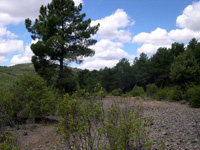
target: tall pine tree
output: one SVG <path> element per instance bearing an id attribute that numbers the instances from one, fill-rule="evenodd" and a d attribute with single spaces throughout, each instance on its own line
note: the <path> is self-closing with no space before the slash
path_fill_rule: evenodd
<path id="1" fill-rule="evenodd" d="M 72 62 L 81 63 L 84 57 L 92 56 L 94 55 L 94 51 L 88 47 L 96 43 L 96 41 L 90 37 L 98 32 L 99 24 L 95 26 L 91 27 L 91 19 L 84 20 L 86 14 L 82 13 L 81 15 L 82 5 L 76 6 L 73 0 L 51 0 L 53 1 L 46 6 L 42 5 L 40 9 L 40 15 L 35 21 L 33 25 L 30 19 L 25 19 L 25 24 L 28 31 L 32 33 L 32 39 L 34 40 L 38 39 L 37 43 L 31 45 L 31 49 L 35 55 L 31 58 L 34 65 L 36 71 L 42 76 L 48 80 L 52 80 L 52 76 L 57 79 L 57 83 L 63 83 L 62 81 L 65 76 L 65 68 L 64 66 Z"/>

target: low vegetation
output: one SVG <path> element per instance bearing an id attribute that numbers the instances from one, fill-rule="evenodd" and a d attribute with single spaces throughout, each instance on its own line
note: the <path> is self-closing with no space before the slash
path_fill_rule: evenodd
<path id="1" fill-rule="evenodd" d="M 140 107 L 134 109 L 130 107 L 126 106 L 122 108 L 116 100 L 111 105 L 107 107 L 103 106 L 103 103 L 100 96 L 103 92 L 101 87 L 96 88 L 99 90 L 94 93 L 89 95 L 86 99 L 78 96 L 76 92 L 73 96 L 65 95 L 59 106 L 58 110 L 61 117 L 61 123 L 58 129 L 61 133 L 67 144 L 69 150 L 74 149 L 101 150 L 110 149 L 116 150 L 121 149 L 150 149 L 153 143 L 149 137 L 149 132 L 147 128 L 152 122 L 152 117 L 147 118 L 142 116 Z"/>
<path id="2" fill-rule="evenodd" d="M 13 135 L 13 134 L 8 128 L 8 131 L 5 133 L 1 133 L 0 131 L 0 149 L 5 150 L 19 150 L 18 141 L 17 142 L 17 137 Z"/>

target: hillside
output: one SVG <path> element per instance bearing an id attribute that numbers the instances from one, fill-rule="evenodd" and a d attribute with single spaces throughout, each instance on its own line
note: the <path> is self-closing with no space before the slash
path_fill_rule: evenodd
<path id="1" fill-rule="evenodd" d="M 0 83 L 1 87 L 8 87 L 12 85 L 14 81 L 16 81 L 18 77 L 26 73 L 31 73 L 31 74 L 33 73 L 34 75 L 35 72 L 33 64 L 29 63 L 27 64 L 21 64 L 13 66 L 8 67 L 6 66 L 0 66 Z"/>

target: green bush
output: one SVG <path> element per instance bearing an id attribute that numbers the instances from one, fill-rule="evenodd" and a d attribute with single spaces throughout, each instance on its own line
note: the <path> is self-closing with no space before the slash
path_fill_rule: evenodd
<path id="1" fill-rule="evenodd" d="M 46 85 L 46 82 L 40 77 L 36 75 L 23 75 L 23 76 L 19 78 L 17 82 L 14 85 L 12 89 L 8 90 L 3 90 L 1 87 L 0 92 L 0 122 L 1 124 L 13 126 L 15 122 L 16 121 L 20 121 L 20 119 L 24 119 L 28 118 L 30 120 L 34 120 L 36 116 L 37 117 L 40 117 L 44 115 L 48 114 L 54 109 L 55 111 L 56 96 L 54 92 L 49 89 Z"/>
<path id="2" fill-rule="evenodd" d="M 13 126 L 14 124 L 14 120 L 17 113 L 19 109 L 20 105 L 14 98 L 14 96 L 12 92 L 5 90 L 1 88 L 0 89 L 0 127 L 4 125 L 6 125 Z"/>
<path id="3" fill-rule="evenodd" d="M 105 108 L 103 106 L 102 100 L 100 99 L 102 92 L 101 88 L 95 88 L 96 92 L 86 98 L 78 97 L 76 93 L 73 96 L 65 95 L 58 108 L 58 111 L 61 116 L 61 120 L 60 125 L 58 129 L 67 143 L 68 149 L 80 149 L 95 150 L 111 149 L 115 150 L 128 149 L 150 149 L 153 143 L 150 139 L 148 130 L 147 126 L 152 122 L 152 118 L 148 118 L 142 117 L 140 112 L 140 108 L 136 109 L 132 109 L 132 107 L 126 106 L 122 108 L 118 104 L 118 102 L 113 102 L 112 105 Z"/>
<path id="4" fill-rule="evenodd" d="M 122 95 L 122 91 L 119 87 L 118 89 L 114 89 L 111 93 L 111 95 L 116 96 L 121 96 Z"/>
<path id="5" fill-rule="evenodd" d="M 167 98 L 167 90 L 165 89 L 160 89 L 158 90 L 156 95 L 154 95 L 155 97 L 155 99 L 159 100 L 163 100 Z"/>
<path id="6" fill-rule="evenodd" d="M 64 95 L 63 99 L 60 103 L 58 108 L 58 112 L 61 117 L 60 123 L 60 127 L 58 129 L 61 133 L 67 144 L 69 150 L 70 149 L 85 149 L 92 150 L 102 146 L 102 143 L 98 141 L 100 137 L 102 133 L 101 127 L 100 124 L 102 123 L 103 119 L 103 105 L 101 99 L 102 91 L 98 88 L 99 87 L 95 88 L 96 93 L 92 95 L 89 95 L 87 100 L 83 97 L 79 97 L 75 92 L 74 95 L 70 96 L 68 94 Z M 97 141 L 99 142 L 98 144 Z"/>
<path id="7" fill-rule="evenodd" d="M 182 90 L 178 87 L 173 87 L 169 89 L 167 93 L 167 96 L 168 100 L 178 101 L 182 99 L 183 95 L 182 97 L 182 91 L 181 93 Z"/>
<path id="8" fill-rule="evenodd" d="M 148 97 L 152 97 L 157 94 L 158 88 L 155 84 L 148 84 L 146 87 L 146 92 Z"/>
<path id="9" fill-rule="evenodd" d="M 13 94 L 12 100 L 11 101 L 16 108 L 14 114 L 15 112 L 14 116 L 19 117 L 26 118 L 27 116 L 29 120 L 33 120 L 37 117 L 40 117 L 44 115 L 48 114 L 54 110 L 55 110 L 55 107 L 56 97 L 55 93 L 48 88 L 44 79 L 43 79 L 37 75 L 30 75 L 26 74 L 19 78 L 19 80 L 15 83 L 13 89 L 12 87 L 11 91 Z"/>
<path id="10" fill-rule="evenodd" d="M 143 118 L 140 113 L 140 107 L 139 109 L 135 111 L 129 107 L 125 106 L 125 108 L 121 108 L 118 104 L 119 103 L 114 103 L 107 109 L 106 114 L 106 118 L 104 121 L 104 128 L 103 132 L 105 136 L 109 142 L 109 147 L 108 145 L 107 149 L 117 150 L 134 149 L 150 149 L 153 144 L 149 137 L 149 133 L 147 129 L 147 126 L 151 123 L 152 119 L 151 117 L 149 118 Z"/>
<path id="11" fill-rule="evenodd" d="M 142 87 L 135 85 L 133 89 L 132 89 L 130 93 L 131 93 L 133 97 L 139 96 L 143 97 L 145 94 L 143 87 Z"/>
<path id="12" fill-rule="evenodd" d="M 200 86 L 194 86 L 190 88 L 189 88 L 186 93 L 186 96 L 191 106 L 194 107 L 199 108 L 200 106 Z"/>
<path id="13" fill-rule="evenodd" d="M 17 141 L 17 137 L 13 135 L 14 134 L 10 131 L 9 131 L 7 132 L 5 133 L 7 134 L 0 134 L 0 149 L 3 150 L 19 150 L 18 144 Z"/>
<path id="14" fill-rule="evenodd" d="M 126 93 L 121 95 L 122 98 L 127 98 L 132 96 L 133 95 L 129 92 Z"/>

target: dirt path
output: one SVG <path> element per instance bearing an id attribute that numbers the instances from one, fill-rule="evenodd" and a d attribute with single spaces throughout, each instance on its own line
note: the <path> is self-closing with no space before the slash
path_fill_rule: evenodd
<path id="1" fill-rule="evenodd" d="M 128 105 L 132 107 L 139 104 L 143 106 L 143 114 L 146 116 L 152 116 L 154 119 L 154 124 L 150 127 L 152 140 L 153 138 L 156 143 L 156 138 L 158 137 L 163 140 L 166 146 L 165 150 L 166 149 L 173 150 L 200 150 L 200 140 L 199 142 L 200 136 L 200 109 L 190 108 L 187 104 L 183 105 L 179 103 L 162 101 L 144 100 L 136 98 L 132 98 L 124 101 L 120 101 L 121 105 Z M 61 144 L 59 148 L 56 143 L 62 143 L 61 137 L 56 133 L 56 128 L 57 124 L 30 124 L 28 125 L 23 125 L 19 127 L 19 130 L 16 130 L 16 133 L 20 142 L 20 149 L 25 150 L 44 150 L 53 149 L 57 150 L 66 149 L 64 145 Z M 110 105 L 112 99 L 116 99 L 116 97 L 107 97 L 104 101 L 105 106 Z"/>
<path id="2" fill-rule="evenodd" d="M 57 143 L 61 142 L 61 140 L 60 136 L 56 133 L 56 129 L 57 125 L 55 124 L 47 124 L 41 123 L 43 124 L 35 124 L 23 125 L 19 126 L 19 130 L 16 130 L 16 133 L 18 137 L 19 142 L 20 150 L 43 150 L 56 149 L 56 147 Z"/>

